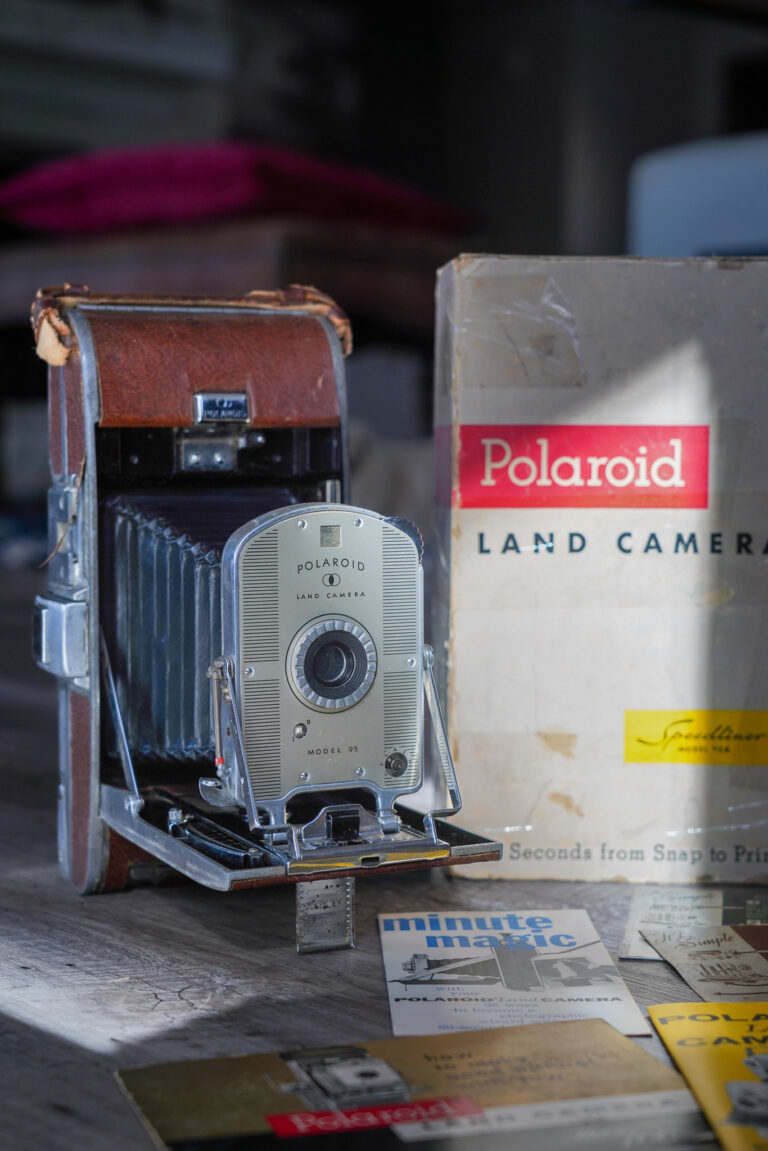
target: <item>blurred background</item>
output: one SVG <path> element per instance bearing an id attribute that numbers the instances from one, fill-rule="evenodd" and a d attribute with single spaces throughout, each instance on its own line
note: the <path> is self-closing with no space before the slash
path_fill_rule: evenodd
<path id="1" fill-rule="evenodd" d="M 428 531 L 432 494 L 430 455 L 432 348 L 435 269 L 461 251 L 590 255 L 768 254 L 768 1 L 694 0 L 684 3 L 617 0 L 484 0 L 378 5 L 331 0 L 2 0 L 0 21 L 0 563 L 12 568 L 38 563 L 44 556 L 43 498 L 47 481 L 44 365 L 35 358 L 27 312 L 38 286 L 81 282 L 98 291 L 237 293 L 302 281 L 332 294 L 351 316 L 356 343 L 348 368 L 355 502 L 416 517 Z"/>

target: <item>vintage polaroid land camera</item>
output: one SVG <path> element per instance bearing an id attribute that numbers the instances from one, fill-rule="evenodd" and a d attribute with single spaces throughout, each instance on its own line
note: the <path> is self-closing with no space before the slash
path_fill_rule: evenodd
<path id="1" fill-rule="evenodd" d="M 180 873 L 217 890 L 296 883 L 298 946 L 305 951 L 353 945 L 353 877 L 357 873 L 498 859 L 501 845 L 443 822 L 461 806 L 423 638 L 421 540 L 412 525 L 346 505 L 344 356 L 350 342 L 347 318 L 328 296 L 306 288 L 212 300 L 100 296 L 68 287 L 40 291 L 32 312 L 39 353 L 48 362 L 51 457 L 49 585 L 35 603 L 35 652 L 39 665 L 59 677 L 59 854 L 62 871 L 81 892 L 107 891 Z M 430 716 L 431 739 L 426 741 L 424 699 Z"/>

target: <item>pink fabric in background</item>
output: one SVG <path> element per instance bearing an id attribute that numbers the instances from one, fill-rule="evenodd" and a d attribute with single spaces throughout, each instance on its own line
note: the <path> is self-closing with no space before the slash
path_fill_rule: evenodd
<path id="1" fill-rule="evenodd" d="M 186 146 L 173 146 L 86 153 L 41 164 L 0 183 L 0 216 L 26 229 L 61 234 L 89 234 L 156 225 L 181 224 L 208 219 L 248 215 L 278 214 L 371 223 L 380 226 L 433 230 L 451 230 L 467 226 L 464 215 L 394 181 L 365 171 L 314 158 L 277 145 L 227 142 Z"/>

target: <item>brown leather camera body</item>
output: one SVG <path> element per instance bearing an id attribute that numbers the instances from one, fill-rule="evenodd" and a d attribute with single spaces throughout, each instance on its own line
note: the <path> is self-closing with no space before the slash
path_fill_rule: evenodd
<path id="1" fill-rule="evenodd" d="M 102 530 L 105 503 L 115 492 L 138 491 L 162 500 L 195 501 L 201 492 L 230 493 L 242 520 L 285 502 L 343 500 L 346 490 L 344 359 L 351 341 L 348 319 L 332 300 L 316 290 L 294 286 L 284 291 L 252 293 L 241 298 L 201 299 L 99 295 L 69 285 L 39 292 L 31 313 L 40 356 L 49 364 L 50 463 L 52 478 L 49 500 L 50 547 L 48 592 L 35 605 L 35 648 L 39 664 L 59 677 L 60 770 L 58 823 L 60 868 L 80 892 L 117 890 L 137 880 L 173 875 L 152 856 L 119 834 L 102 818 L 101 787 L 115 767 L 114 739 L 99 654 L 118 605 L 111 603 L 107 541 Z"/>

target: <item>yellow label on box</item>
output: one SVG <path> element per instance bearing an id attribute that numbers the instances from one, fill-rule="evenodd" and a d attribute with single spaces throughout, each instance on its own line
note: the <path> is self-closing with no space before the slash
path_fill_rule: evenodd
<path id="1" fill-rule="evenodd" d="M 768 766 L 768 711 L 708 710 L 639 710 L 625 712 L 625 763 L 660 763 L 705 764 L 731 766 Z"/>

